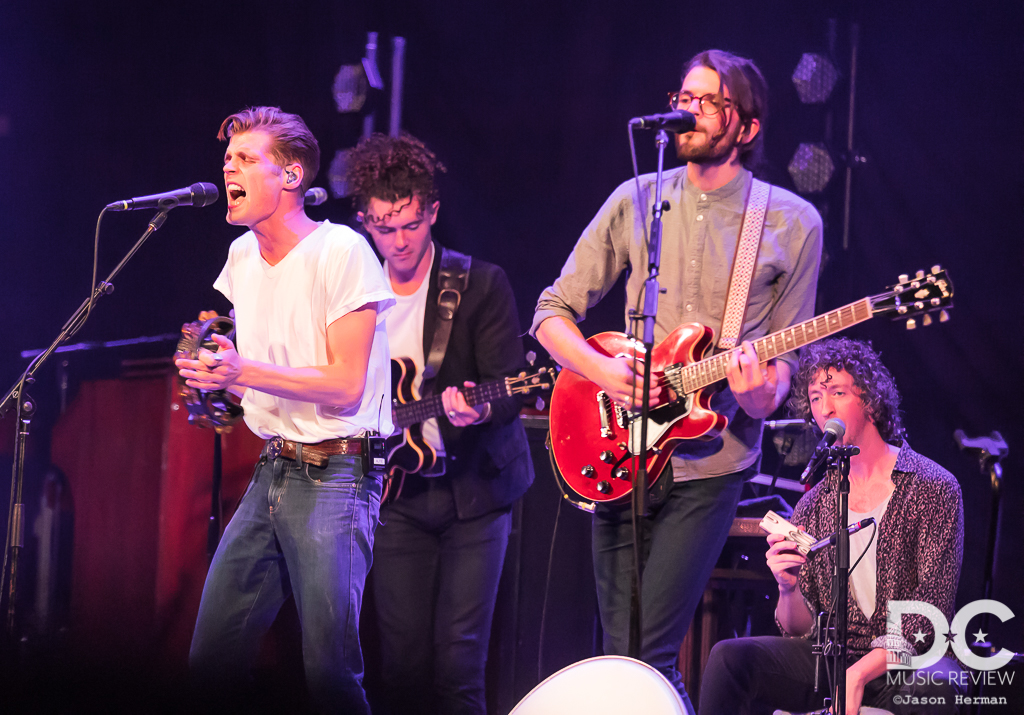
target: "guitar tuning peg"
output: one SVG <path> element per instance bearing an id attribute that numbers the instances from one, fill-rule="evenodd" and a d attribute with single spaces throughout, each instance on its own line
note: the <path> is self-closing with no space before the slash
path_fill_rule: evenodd
<path id="1" fill-rule="evenodd" d="M 535 403 L 535 409 L 542 412 L 545 408 L 546 404 L 543 398 L 538 397 Z"/>
<path id="2" fill-rule="evenodd" d="M 906 323 L 906 327 L 908 330 L 912 330 L 916 329 L 917 325 L 916 324 L 916 320 L 913 318 L 909 318 Z"/>
<path id="3" fill-rule="evenodd" d="M 936 274 L 940 272 L 941 272 L 942 268 L 939 264 L 934 264 L 931 269 L 931 273 Z"/>
<path id="4" fill-rule="evenodd" d="M 530 366 L 533 366 L 536 360 L 537 356 L 535 352 L 531 350 L 527 352 L 525 356 L 527 361 Z"/>
<path id="5" fill-rule="evenodd" d="M 948 312 L 944 309 L 939 312 L 939 321 L 944 323 L 949 321 L 950 317 Z"/>
<path id="6" fill-rule="evenodd" d="M 922 319 L 922 325 L 927 326 L 931 325 L 933 321 L 932 318 L 930 314 L 925 314 Z"/>
<path id="7" fill-rule="evenodd" d="M 925 276 L 925 272 L 922 270 L 917 270 L 915 278 L 918 280 L 923 280 Z"/>
<path id="8" fill-rule="evenodd" d="M 900 274 L 898 277 L 898 281 L 901 283 L 906 283 L 909 279 L 909 278 L 908 274 Z"/>

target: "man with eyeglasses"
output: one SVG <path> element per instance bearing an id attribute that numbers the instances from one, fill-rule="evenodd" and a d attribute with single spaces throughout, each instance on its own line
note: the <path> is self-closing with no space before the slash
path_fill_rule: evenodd
<path id="1" fill-rule="evenodd" d="M 672 456 L 673 477 L 646 517 L 646 561 L 642 592 L 642 659 L 662 672 L 679 691 L 688 710 L 694 712 L 676 665 L 680 646 L 729 531 L 744 482 L 758 471 L 763 420 L 785 402 L 796 357 L 788 354 L 761 366 L 750 341 L 812 317 L 822 242 L 822 221 L 810 203 L 774 185 L 770 190 L 756 261 L 738 337 L 741 348 L 728 362 L 728 384 L 712 399 L 711 408 L 728 419 L 728 427 L 715 439 L 682 443 Z M 688 110 L 697 117 L 694 131 L 676 135 L 676 152 L 686 165 L 666 172 L 663 197 L 671 207 L 664 215 L 659 304 L 655 330 L 656 344 L 681 323 L 700 322 L 720 335 L 730 277 L 755 169 L 761 161 L 767 99 L 766 83 L 754 62 L 718 49 L 697 54 L 684 66 L 682 87 L 671 95 L 672 108 Z M 655 175 L 640 177 L 641 202 L 634 181 L 623 183 L 608 199 L 578 241 L 559 278 L 540 296 L 531 331 L 559 363 L 595 383 L 624 408 L 639 409 L 643 385 L 631 359 L 603 355 L 588 344 L 576 324 L 627 269 L 626 310 L 641 307 L 648 262 L 645 232 L 653 199 Z M 593 523 L 593 551 L 605 654 L 627 653 L 633 553 L 632 523 L 628 506 L 599 509 Z M 667 397 L 659 386 L 651 386 L 651 405 Z"/>

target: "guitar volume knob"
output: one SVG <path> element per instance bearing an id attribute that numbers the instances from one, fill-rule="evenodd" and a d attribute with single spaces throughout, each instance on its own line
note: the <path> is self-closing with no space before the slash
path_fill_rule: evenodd
<path id="1" fill-rule="evenodd" d="M 597 491 L 603 494 L 607 494 L 611 493 L 612 489 L 611 484 L 607 481 L 603 480 L 598 482 L 596 486 Z"/>
<path id="2" fill-rule="evenodd" d="M 620 467 L 613 470 L 613 477 L 618 479 L 625 480 L 629 477 L 629 472 L 624 468 Z"/>
<path id="3" fill-rule="evenodd" d="M 596 472 L 595 468 L 591 465 L 587 465 L 582 468 L 581 473 L 584 477 L 593 479 L 595 478 Z"/>
<path id="4" fill-rule="evenodd" d="M 599 459 L 606 464 L 610 464 L 614 462 L 614 457 L 613 453 L 609 450 L 604 450 L 599 454 Z"/>

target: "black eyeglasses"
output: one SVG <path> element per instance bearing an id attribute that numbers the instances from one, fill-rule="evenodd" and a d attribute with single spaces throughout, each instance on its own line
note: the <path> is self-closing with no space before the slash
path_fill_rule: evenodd
<path id="1" fill-rule="evenodd" d="M 718 113 L 723 106 L 718 103 L 722 102 L 726 106 L 731 106 L 731 100 L 724 98 L 720 100 L 716 94 L 707 94 L 699 97 L 689 92 L 669 92 L 669 108 L 672 110 L 683 110 L 688 111 L 694 101 L 698 99 L 701 112 L 706 116 L 712 116 Z"/>

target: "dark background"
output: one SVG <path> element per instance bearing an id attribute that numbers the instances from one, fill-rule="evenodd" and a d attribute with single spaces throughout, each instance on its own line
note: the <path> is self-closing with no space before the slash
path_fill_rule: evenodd
<path id="1" fill-rule="evenodd" d="M 321 143 L 321 187 L 335 151 L 355 144 L 362 119 L 337 113 L 330 89 L 339 67 L 362 57 L 367 31 L 380 31 L 380 65 L 388 80 L 391 36 L 407 37 L 404 127 L 430 145 L 450 169 L 441 182 L 442 208 L 435 235 L 450 246 L 504 266 L 513 282 L 524 330 L 539 292 L 553 280 L 580 232 L 613 188 L 631 175 L 625 125 L 630 116 L 663 110 L 665 93 L 678 88 L 681 64 L 699 50 L 715 46 L 755 59 L 771 87 L 771 116 L 765 128 L 770 179 L 792 189 L 785 167 L 799 141 L 821 141 L 831 116 L 834 140 L 846 136 L 850 19 L 860 23 L 855 145 L 869 161 L 854 174 L 850 248 L 841 248 L 842 176 L 816 201 L 826 219 L 826 259 L 819 286 L 818 313 L 877 292 L 903 274 L 941 263 L 957 285 L 953 321 L 910 332 L 879 318 L 848 332 L 879 347 L 902 390 L 911 444 L 955 473 L 964 489 L 967 535 L 958 605 L 980 598 L 989 502 L 988 482 L 974 459 L 958 452 L 951 435 L 958 427 L 973 435 L 999 429 L 1009 444 L 994 595 L 1019 616 L 994 630 L 997 643 L 1021 651 L 1024 604 L 1022 429 L 1021 249 L 1024 28 L 1020 3 L 900 2 L 577 3 L 527 0 L 501 10 L 473 2 L 78 3 L 42 1 L 0 4 L 0 250 L 5 289 L 0 319 L 0 381 L 4 392 L 25 366 L 20 350 L 45 347 L 88 292 L 95 217 L 106 202 L 208 181 L 222 186 L 217 128 L 224 116 L 247 105 L 272 104 L 302 115 Z M 200 308 L 227 306 L 210 287 L 238 230 L 225 224 L 223 196 L 214 208 L 177 210 L 116 281 L 117 291 L 102 301 L 78 340 L 111 340 L 174 332 Z M 801 105 L 789 77 L 804 51 L 827 52 L 827 18 L 838 18 L 836 58 L 843 75 L 828 106 Z M 100 249 L 100 275 L 104 277 L 144 230 L 148 211 L 106 217 Z M 616 293 L 582 326 L 585 334 L 621 327 L 621 293 Z M 348 202 L 334 200 L 309 212 L 314 218 L 351 221 Z M 640 170 L 655 168 L 651 136 L 638 136 Z M 46 461 L 46 430 L 34 435 L 36 457 Z M 39 374 L 42 393 L 56 379 L 50 367 Z M 57 407 L 43 402 L 40 422 L 52 421 Z M 386 130 L 386 110 L 376 126 Z"/>

